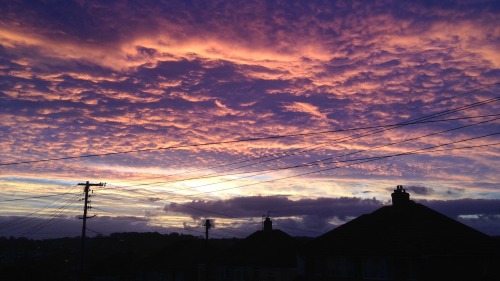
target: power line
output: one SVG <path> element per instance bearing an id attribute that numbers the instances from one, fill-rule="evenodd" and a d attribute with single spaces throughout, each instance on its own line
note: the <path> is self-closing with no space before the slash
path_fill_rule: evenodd
<path id="1" fill-rule="evenodd" d="M 155 185 L 176 183 L 184 181 L 211 178 L 230 175 L 247 174 L 245 173 L 262 172 L 260 171 L 242 172 L 227 174 L 220 175 L 221 171 L 199 176 L 192 177 L 176 180 L 162 181 L 150 183 L 145 183 L 127 186 L 127 187 L 150 186 Z M 223 170 L 222 172 L 225 172 L 229 171 L 243 168 L 253 166 L 267 162 L 274 161 L 292 155 L 296 155 L 296 153 L 301 153 L 305 151 L 311 151 L 315 148 L 306 150 L 299 149 L 295 152 L 288 154 L 283 154 L 279 156 L 254 163 L 247 164 L 245 165 Z M 489 117 L 500 116 L 500 114 L 487 114 L 489 115 L 472 116 L 435 120 L 429 120 L 409 123 L 406 125 L 420 124 L 441 122 L 462 120 Z M 215 167 L 229 166 L 241 163 L 248 162 L 271 156 L 264 156 L 253 159 L 248 159 L 243 161 L 239 161 L 235 163 L 228 163 L 216 166 Z M 337 143 L 341 143 L 350 140 L 359 138 L 365 135 L 362 135 L 348 138 L 344 137 L 339 139 L 333 140 Z M 208 167 L 210 168 L 198 169 L 192 171 L 197 171 L 212 168 L 214 167 Z M 161 177 L 177 175 L 182 173 L 175 174 L 171 174 L 167 175 Z M 387 125 L 389 128 L 395 125 Z M 480 122 L 475 124 L 485 123 L 484 122 Z M 443 132 L 450 131 L 452 130 L 446 130 Z M 186 190 L 184 189 L 175 189 L 178 190 Z M 357 129 L 365 129 L 365 127 Z M 160 177 L 156 177 L 152 179 L 160 178 Z M 326 145 L 324 143 L 319 145 Z M 383 147 L 384 146 L 380 146 L 376 148 Z M 339 156 L 345 156 L 344 154 Z M 193 172 L 189 171 L 185 173 Z M 491 120 L 485 121 L 490 122 Z M 463 127 L 468 127 L 468 125 Z M 331 141 L 326 143 L 331 143 Z M 277 168 L 278 170 L 281 168 Z"/>
<path id="2" fill-rule="evenodd" d="M 29 234 L 41 229 L 46 226 L 52 223 L 55 219 L 60 217 L 60 215 L 64 209 L 68 208 L 72 204 L 76 203 L 76 198 L 79 196 L 77 195 L 66 201 L 63 205 L 56 209 L 50 214 L 41 214 L 33 217 L 31 216 L 39 211 L 34 212 L 26 217 L 19 217 L 7 222 L 2 224 L 2 232 L 6 232 L 9 228 L 11 233 L 15 229 L 21 230 L 22 229 L 31 228 L 22 232 L 25 234 Z M 49 219 L 44 218 L 48 217 Z"/>
<path id="3" fill-rule="evenodd" d="M 435 148 L 449 145 L 496 135 L 500 134 L 500 133 L 492 133 L 494 134 L 483 135 L 485 136 L 476 137 L 443 144 L 407 152 L 389 155 L 362 158 L 324 163 L 327 164 L 334 164 L 352 162 L 356 163 L 349 164 L 342 166 L 336 166 L 331 168 L 323 169 L 317 171 L 309 172 L 297 175 L 289 176 L 284 178 L 269 180 L 264 182 L 272 182 L 280 180 L 285 179 L 321 172 L 328 170 L 336 169 L 359 164 L 395 157 L 400 156 L 404 156 L 423 153 L 446 151 L 475 148 L 493 146 L 500 145 L 500 143 L 495 143 L 471 146 L 460 147 L 456 148 L 449 148 L 437 150 L 433 148 Z M 192 209 L 208 213 L 230 218 L 237 219 L 241 219 L 234 216 L 197 207 L 186 204 L 164 200 L 162 200 L 173 204 Z M 234 187 L 212 191 L 203 192 L 195 194 L 183 196 L 183 197 L 187 197 L 219 191 L 244 187 L 259 184 L 261 183 L 254 183 L 256 184 L 251 184 Z M 284 228 L 290 228 L 289 226 Z"/>
<path id="4" fill-rule="evenodd" d="M 76 186 L 73 186 L 69 191 L 65 193 L 59 198 L 51 202 L 47 205 L 23 217 L 17 217 L 11 220 L 6 222 L 0 223 L 0 228 L 4 229 L 15 225 L 24 225 L 28 223 L 33 220 L 40 219 L 48 215 L 44 214 L 40 214 L 34 217 L 31 217 L 34 215 L 39 213 L 55 204 L 60 200 L 62 199 L 64 195 L 70 194 L 72 191 Z M 71 202 L 76 199 L 79 195 L 77 194 L 73 194 L 73 197 L 68 200 L 66 200 L 64 204 L 68 203 L 66 202 Z"/>
<path id="5" fill-rule="evenodd" d="M 359 130 L 359 128 L 355 129 L 342 129 L 313 132 L 291 134 L 277 135 L 261 137 L 248 138 L 224 141 L 200 143 L 196 144 L 188 144 L 165 147 L 142 149 L 123 151 L 103 153 L 90 154 L 73 156 L 54 158 L 22 161 L 5 163 L 0 163 L 0 166 L 10 166 L 14 165 L 38 163 L 42 162 L 57 161 L 73 159 L 86 158 L 102 156 L 107 156 L 132 153 L 165 150 L 193 147 L 197 147 L 244 142 L 248 142 L 265 140 L 287 138 L 301 136 L 308 136 L 322 134 L 327 134 L 337 132 L 344 132 L 354 130 Z M 408 121 L 389 125 L 369 126 L 362 129 L 372 129 L 390 126 L 400 126 L 416 122 L 450 114 L 454 112 L 442 113 L 438 113 Z M 461 107 L 457 110 L 467 109 L 500 100 L 500 97 L 496 97 L 488 100 Z"/>
<path id="6" fill-rule="evenodd" d="M 483 121 L 472 124 L 462 126 L 425 135 L 388 144 L 369 149 L 370 150 L 382 147 L 415 140 L 421 138 L 439 134 L 477 125 L 497 120 L 498 118 L 489 120 Z M 383 159 L 389 157 L 399 156 L 406 155 L 410 155 L 411 153 L 403 153 L 401 154 L 393 155 L 389 156 L 377 157 L 373 157 L 350 160 L 342 161 L 337 161 L 329 163 L 321 163 L 324 164 L 328 164 L 346 162 L 357 161 L 355 162 L 364 161 L 371 161 Z M 174 203 L 188 208 L 189 208 L 226 217 L 235 218 L 235 217 L 229 215 L 200 208 L 184 204 Z M 329 158 L 320 160 L 308 163 L 305 165 L 303 164 L 290 167 L 286 167 L 286 169 L 301 167 L 305 167 L 313 165 L 320 165 L 319 161 L 325 161 L 337 157 L 331 157 Z M 346 154 L 351 155 L 357 153 L 364 152 L 362 151 L 356 151 L 358 152 Z M 444 145 L 449 145 L 455 142 L 452 142 Z M 271 170 L 283 169 L 281 168 L 276 168 Z M 470 138 L 469 141 L 476 138 Z M 487 145 L 483 145 L 480 147 L 484 147 Z M 193 196 L 192 194 L 187 196 Z M 354 164 L 359 164 L 358 162 Z M 473 146 L 469 146 L 469 148 Z M 417 152 L 412 153 L 414 154 Z"/>
<path id="7" fill-rule="evenodd" d="M 177 189 L 173 191 L 167 192 L 168 193 L 180 190 L 185 190 L 213 185 L 231 181 L 240 180 L 244 178 L 252 177 L 276 171 L 283 170 L 305 167 L 313 165 L 317 162 L 326 161 L 335 158 L 352 155 L 372 150 L 406 142 L 412 141 L 431 136 L 445 133 L 490 122 L 498 120 L 499 118 L 495 118 L 489 120 L 477 122 L 472 124 L 465 125 L 454 128 L 428 134 L 387 144 L 382 145 L 359 151 L 341 154 L 336 156 L 309 162 L 298 165 L 283 167 L 250 171 L 232 173 L 220 174 L 220 172 L 216 172 L 206 175 L 177 180 L 173 180 L 164 182 L 149 183 L 140 185 L 167 184 L 191 180 L 214 178 L 225 176 L 231 176 L 245 174 L 255 174 L 240 178 L 226 180 L 182 189 Z M 337 139 L 337 143 L 343 143 L 343 142 L 364 136 L 364 135 L 354 137 Z M 246 165 L 240 167 L 224 170 L 224 172 L 253 165 Z M 499 114 L 493 114 L 491 115 L 485 115 L 480 117 L 499 116 Z M 424 122 L 442 121 L 440 120 L 431 120 Z M 253 164 L 254 165 L 262 163 L 267 161 L 263 161 Z M 453 118 L 452 120 L 463 119 L 461 118 Z M 470 117 L 462 117 L 466 119 Z"/>
<path id="8" fill-rule="evenodd" d="M 282 153 L 277 157 L 278 153 L 271 154 L 249 159 L 244 159 L 233 162 L 191 170 L 183 172 L 176 173 L 150 178 L 153 179 L 192 173 L 204 170 L 213 169 L 244 163 L 271 157 L 272 158 L 253 163 L 247 164 L 243 166 L 234 167 L 222 171 L 226 171 L 244 168 L 249 166 L 253 166 L 261 163 L 273 161 L 287 157 L 314 150 L 318 148 L 309 149 L 310 147 L 321 146 L 333 142 L 331 141 L 321 143 L 309 146 L 306 149 L 302 148 L 292 150 L 292 152 Z M 406 125 L 422 124 L 455 121 L 488 117 L 500 116 L 500 114 L 486 114 L 488 115 L 468 116 L 460 117 L 436 120 L 427 120 L 407 123 Z M 399 125 L 400 123 L 394 124 L 352 128 L 348 129 L 344 129 L 344 131 L 352 131 L 379 128 L 390 128 Z M 140 186 L 146 186 L 166 183 L 163 181 L 155 183 L 147 183 L 131 185 L 135 187 Z M 198 179 L 198 177 L 193 177 L 187 179 L 168 181 L 171 182 L 179 182 L 194 179 Z M 333 140 L 338 141 L 344 139 L 344 138 Z M 219 172 L 215 172 L 211 174 L 216 174 Z M 142 181 L 142 179 L 137 181 Z"/>
<path id="9" fill-rule="evenodd" d="M 286 138 L 290 137 L 305 136 L 330 133 L 348 131 L 352 129 L 342 129 L 340 130 L 331 130 L 315 132 L 280 135 L 240 139 L 225 141 L 212 142 L 193 144 L 180 145 L 174 146 L 154 148 L 132 150 L 115 152 L 101 153 L 82 155 L 54 158 L 34 160 L 23 161 L 4 163 L 0 163 L 0 166 L 10 166 L 15 165 L 36 163 L 53 161 L 57 161 L 73 159 L 86 158 L 102 156 L 108 156 L 122 154 L 128 154 L 132 153 L 165 150 L 193 147 L 198 147 L 215 145 L 236 143 L 241 142 L 247 142 L 265 140 Z M 383 126 L 372 126 L 372 128 L 381 127 L 385 127 Z"/>
<path id="10" fill-rule="evenodd" d="M 343 166 L 344 167 L 352 165 L 364 163 L 399 156 L 410 155 L 415 154 L 422 153 L 428 150 L 427 152 L 447 151 L 451 150 L 466 149 L 480 147 L 485 147 L 495 145 L 499 145 L 500 143 L 486 144 L 473 146 L 469 146 L 456 148 L 451 148 L 438 150 L 434 150 L 430 151 L 431 149 L 435 148 L 449 145 L 468 141 L 496 135 L 500 134 L 500 133 L 494 133 L 490 134 L 461 140 L 433 146 L 408 152 L 390 155 L 373 157 L 366 158 L 362 159 L 358 159 L 350 160 L 348 161 L 357 161 L 356 163 L 351 164 Z M 218 212 L 216 212 L 201 208 L 192 206 L 186 204 L 170 202 L 184 207 L 201 211 L 226 217 L 233 218 L 239 218 Z M 290 178 L 307 174 L 311 174 L 342 167 L 332 167 L 334 168 L 323 169 L 319 171 L 308 172 L 308 173 L 286 177 L 286 178 Z M 308 230 L 284 226 L 279 227 L 314 233 L 319 234 L 319 232 Z M 237 186 L 239 187 L 228 188 L 226 189 L 240 188 L 245 186 Z M 144 221 L 149 222 L 148 220 L 138 219 L 140 218 L 133 218 L 135 219 Z M 204 192 L 199 194 L 212 193 L 210 192 Z M 281 178 L 276 180 L 281 180 L 285 178 Z M 277 181 L 275 180 L 268 180 L 271 181 Z M 363 162 L 358 162 L 361 160 Z"/>
<path id="11" fill-rule="evenodd" d="M 59 196 L 68 194 L 68 192 L 64 193 L 59 193 L 47 195 L 43 195 L 37 196 L 27 197 L 11 199 L 0 200 L 0 203 L 7 202 L 17 201 L 21 201 L 35 199 L 51 197 Z"/>
<path id="12" fill-rule="evenodd" d="M 408 152 L 395 154 L 391 155 L 381 156 L 368 158 L 364 161 L 346 165 L 338 167 L 338 166 L 333 167 L 305 173 L 293 175 L 277 179 L 273 179 L 260 182 L 254 183 L 233 187 L 204 192 L 188 195 L 182 197 L 189 197 L 198 195 L 203 194 L 211 193 L 244 187 L 251 186 L 267 182 L 273 182 L 285 179 L 293 178 L 301 176 L 308 175 L 340 168 L 344 168 L 350 166 L 389 158 L 408 155 L 415 154 L 415 152 L 429 150 L 435 148 L 467 141 L 483 138 L 500 134 L 500 132 L 496 132 L 498 133 L 493 133 L 477 137 L 470 138 L 466 139 L 433 146 Z M 350 161 L 356 161 L 354 160 L 347 160 Z"/>

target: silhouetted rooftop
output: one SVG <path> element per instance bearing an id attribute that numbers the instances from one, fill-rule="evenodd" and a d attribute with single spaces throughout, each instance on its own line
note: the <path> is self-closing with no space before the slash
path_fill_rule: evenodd
<path id="1" fill-rule="evenodd" d="M 273 229 L 270 220 L 265 220 L 269 222 L 263 230 L 255 232 L 246 238 L 240 241 L 233 247 L 232 252 L 234 258 L 232 263 L 241 264 L 252 264 L 266 266 L 295 266 L 296 262 L 295 258 L 297 247 L 297 240 L 281 230 Z"/>
<path id="2" fill-rule="evenodd" d="M 496 241 L 492 238 L 463 224 L 441 214 L 425 206 L 409 200 L 409 194 L 399 187 L 393 195 L 393 205 L 383 207 L 369 214 L 363 215 L 313 240 L 308 246 L 307 252 L 312 253 L 335 255 L 415 255 L 437 255 L 486 254 L 495 252 Z"/>

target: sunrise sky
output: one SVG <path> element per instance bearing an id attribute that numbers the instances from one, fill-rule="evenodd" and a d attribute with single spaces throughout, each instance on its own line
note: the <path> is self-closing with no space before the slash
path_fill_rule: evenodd
<path id="1" fill-rule="evenodd" d="M 4 1 L 0 2 L 0 236 L 53 237 L 78 236 L 81 230 L 82 188 L 78 182 L 106 183 L 105 187 L 93 188 L 88 235 L 127 231 L 177 232 L 201 235 L 205 218 L 214 220 L 213 237 L 244 237 L 261 228 L 262 215 L 270 214 L 275 227 L 293 235 L 317 236 L 360 215 L 390 204 L 390 194 L 397 184 L 405 186 L 412 199 L 490 235 L 500 235 L 500 2 L 493 1 L 87 1 Z"/>

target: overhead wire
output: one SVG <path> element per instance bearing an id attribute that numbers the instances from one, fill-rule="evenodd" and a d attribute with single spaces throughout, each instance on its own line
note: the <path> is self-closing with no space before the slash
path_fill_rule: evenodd
<path id="1" fill-rule="evenodd" d="M 500 145 L 500 143 L 496 143 L 479 145 L 469 146 L 454 148 L 450 148 L 435 150 L 434 148 L 448 145 L 496 135 L 500 134 L 500 133 L 495 133 L 486 135 L 462 140 L 429 147 L 408 152 L 389 155 L 382 156 L 378 156 L 354 159 L 339 161 L 331 162 L 334 163 L 339 163 L 356 162 L 339 167 L 337 166 L 332 168 L 322 169 L 318 171 L 314 171 L 298 175 L 290 176 L 283 178 L 276 179 L 270 180 L 264 182 L 269 182 L 301 176 L 325 171 L 370 162 L 400 156 L 412 155 L 422 153 L 424 153 L 426 149 L 428 151 L 425 153 L 432 152 L 447 151 L 473 148 L 493 146 Z M 241 218 L 226 214 L 209 210 L 208 209 L 192 206 L 184 203 L 172 202 L 167 201 L 168 203 L 177 205 L 207 213 L 220 216 L 237 219 L 241 219 Z M 313 233 L 319 233 L 314 231 L 304 229 L 288 227 L 286 226 L 280 225 L 281 227 L 286 228 L 298 230 Z M 217 190 L 214 191 L 219 191 L 238 188 L 254 185 L 256 184 L 249 184 L 245 185 Z M 203 194 L 215 192 L 213 191 L 208 191 L 191 195 L 183 196 L 184 197 Z"/>
<path id="2" fill-rule="evenodd" d="M 463 117 L 440 120 L 430 120 L 438 115 L 438 117 L 466 110 L 475 107 L 493 102 L 499 100 L 500 98 L 494 98 L 496 99 L 491 99 L 474 103 L 449 110 L 447 110 L 436 113 L 407 121 L 388 125 L 385 127 L 376 126 L 382 128 L 379 130 L 373 130 L 366 133 L 360 134 L 353 136 L 344 137 L 336 139 L 330 142 L 336 141 L 338 143 L 349 141 L 378 133 L 400 127 L 414 124 L 438 122 L 463 120 L 467 119 L 485 117 L 494 116 L 498 116 L 498 114 L 494 114 L 478 116 L 470 117 Z M 149 183 L 139 184 L 143 186 L 146 185 L 152 186 L 150 185 L 179 182 L 189 180 L 206 178 L 203 176 L 198 176 L 185 179 L 165 181 L 153 183 Z M 221 172 L 211 173 L 216 175 Z M 362 129 L 369 128 L 370 127 L 366 127 Z M 132 186 L 138 186 L 137 184 Z M 176 190 L 182 190 L 181 188 Z M 261 163 L 259 162 L 254 165 Z M 248 165 L 247 167 L 252 165 Z"/>
<path id="3" fill-rule="evenodd" d="M 217 182 L 204 184 L 202 185 L 192 186 L 188 189 L 193 189 L 227 182 L 234 181 L 257 176 L 283 170 L 285 170 L 306 167 L 313 165 L 318 162 L 321 162 L 341 157 L 348 156 L 390 146 L 407 142 L 413 141 L 431 136 L 433 136 L 453 131 L 478 125 L 483 124 L 494 121 L 499 120 L 500 118 L 493 119 L 466 125 L 454 128 L 428 134 L 412 138 L 402 140 L 390 143 L 377 146 L 371 148 L 348 153 L 341 154 L 335 156 L 296 165 L 284 167 L 272 168 L 260 170 L 247 171 L 235 173 L 225 174 L 219 174 L 215 176 L 201 176 L 196 179 L 205 179 L 215 177 L 232 176 L 237 175 L 248 174 L 252 175 L 242 177 L 219 181 Z M 165 191 L 167 193 L 171 192 Z"/>
<path id="4" fill-rule="evenodd" d="M 483 138 L 500 134 L 500 132 L 495 132 L 497 133 L 493 133 L 481 136 L 458 141 L 456 141 L 444 144 L 432 146 L 425 148 L 403 153 L 399 153 L 391 155 L 372 157 L 368 158 L 363 161 L 354 163 L 355 164 L 350 164 L 340 167 L 337 166 L 329 168 L 325 168 L 318 171 L 314 171 L 305 173 L 288 176 L 276 179 L 266 180 L 260 182 L 243 185 L 235 187 L 221 189 L 210 191 L 202 192 L 194 194 L 188 195 L 183 195 L 183 197 L 189 197 L 204 194 L 211 193 L 244 187 L 255 185 L 263 183 L 274 182 L 280 180 L 298 177 L 301 176 L 313 174 L 317 173 L 350 166 L 370 162 L 390 158 L 400 156 L 415 154 L 415 152 L 426 150 L 430 150 L 430 149 L 448 145 L 478 139 Z M 356 161 L 354 160 L 347 160 L 350 161 Z"/>
<path id="5" fill-rule="evenodd" d="M 169 180 L 165 181 L 159 181 L 150 183 L 134 184 L 136 185 L 118 186 L 119 187 L 125 187 L 129 190 L 131 190 L 127 188 L 133 187 L 144 186 L 155 186 L 160 185 L 165 186 L 165 184 L 171 184 L 186 181 L 213 178 L 224 176 L 233 175 L 252 173 L 261 171 L 242 172 L 227 174 L 221 174 L 221 173 L 233 170 L 249 167 L 287 157 L 291 155 L 295 155 L 296 152 L 301 153 L 305 152 L 312 151 L 317 148 L 313 148 L 311 149 L 299 149 L 299 151 L 295 151 L 291 154 L 284 154 L 280 156 L 274 158 L 270 158 L 262 161 L 252 163 L 242 166 L 235 167 L 228 169 L 220 171 L 216 171 L 208 174 L 186 178 Z M 408 123 L 407 125 L 421 124 L 454 121 L 479 118 L 499 116 L 500 114 L 487 114 L 489 115 L 471 116 L 461 117 L 445 119 L 435 120 L 430 120 L 414 122 Z M 319 144 L 313 145 L 314 146 L 329 144 L 331 145 L 335 140 L 337 144 L 360 138 L 366 135 L 359 135 L 354 137 L 344 137 L 340 138 L 327 142 Z M 191 189 L 194 187 L 190 187 L 186 188 L 177 188 L 171 191 L 163 191 L 168 193 L 178 191 Z M 394 126 L 394 124 L 388 125 L 386 126 L 390 127 Z M 114 185 L 110 184 L 112 186 Z"/>
<path id="6" fill-rule="evenodd" d="M 356 162 L 342 167 L 349 166 L 369 162 L 380 160 L 393 157 L 400 156 L 411 155 L 421 153 L 421 150 L 425 151 L 434 148 L 448 145 L 472 140 L 500 134 L 500 133 L 494 133 L 478 137 L 466 139 L 462 140 L 439 145 L 434 146 L 409 152 L 401 153 L 390 155 L 369 157 L 340 161 L 334 162 L 336 163 Z M 182 203 L 174 202 L 169 202 L 169 203 L 200 211 L 214 215 L 237 219 L 241 219 L 241 218 L 226 214 L 209 210 L 203 208 L 197 207 Z M 454 148 L 449 148 L 437 150 L 433 150 L 430 152 L 447 151 L 465 149 L 484 147 L 500 145 L 500 143 L 494 143 L 490 144 L 487 144 Z M 285 177 L 290 178 L 303 175 L 316 173 L 337 168 L 343 168 L 341 167 L 335 167 L 333 168 L 323 169 L 319 171 L 315 171 L 293 176 Z M 249 186 L 254 184 L 240 186 L 224 189 L 223 190 L 238 188 Z M 195 194 L 196 195 L 210 193 L 214 191 L 209 191 Z M 279 179 L 265 181 L 268 182 L 285 179 L 281 178 Z M 308 231 L 304 229 L 294 228 L 297 230 Z M 220 189 L 215 191 L 222 191 Z M 308 232 L 314 232 L 313 230 Z"/>
<path id="7" fill-rule="evenodd" d="M 0 203 L 7 202 L 18 201 L 22 201 L 34 199 L 37 199 L 51 197 L 59 196 L 68 194 L 68 192 L 64 193 L 59 193 L 46 195 L 34 196 L 19 198 L 10 199 L 0 200 Z"/>
<path id="8" fill-rule="evenodd" d="M 238 164 L 250 162 L 262 159 L 264 160 L 226 169 L 222 171 L 215 171 L 211 173 L 200 176 L 195 176 L 187 178 L 178 179 L 148 183 L 135 184 L 125 186 L 128 188 L 133 187 L 162 185 L 179 182 L 206 178 L 217 177 L 219 173 L 253 166 L 264 163 L 277 160 L 315 150 L 326 145 L 331 144 L 332 141 L 327 141 L 302 148 L 294 149 L 290 152 L 283 153 L 283 152 L 264 155 L 262 156 L 250 159 L 246 158 L 234 162 L 226 163 L 214 166 L 210 166 L 203 168 L 195 169 L 182 172 L 159 176 L 160 177 L 151 177 L 147 179 L 155 179 L 191 173 L 204 170 L 210 170 L 222 167 L 233 166 Z M 429 120 L 418 122 L 414 122 L 407 125 L 420 124 L 453 121 L 488 117 L 495 116 L 499 116 L 500 114 L 487 114 L 489 115 L 472 116 L 435 120 Z M 374 127 L 360 127 L 358 128 L 345 129 L 348 130 L 362 130 Z M 378 126 L 376 127 L 391 127 L 396 125 L 394 124 Z M 179 191 L 183 189 L 175 189 Z M 143 181 L 144 179 L 138 180 Z"/>
<path id="9" fill-rule="evenodd" d="M 273 139 L 278 139 L 291 137 L 304 136 L 332 133 L 333 132 L 338 132 L 338 130 L 326 130 L 324 131 L 312 132 L 289 134 L 258 137 L 240 139 L 232 140 L 211 142 L 190 144 L 182 144 L 163 147 L 140 149 L 121 151 L 88 154 L 72 156 L 63 157 L 32 160 L 10 162 L 4 163 L 0 163 L 0 166 L 10 166 L 15 165 L 35 163 L 66 160 L 73 159 L 115 155 L 122 154 L 128 154 L 132 153 L 174 149 L 192 147 L 197 147 L 236 143 L 241 142 L 247 142 L 264 140 Z M 469 91 L 470 93 L 475 92 L 481 90 L 479 89 L 475 90 Z M 487 88 L 498 84 L 499 83 L 493 85 L 482 87 Z M 492 98 L 498 100 L 498 96 L 497 98 Z"/>
<path id="10" fill-rule="evenodd" d="M 71 200 L 71 201 L 55 210 L 50 216 L 50 219 L 46 220 L 40 222 L 32 228 L 23 234 L 23 236 L 27 236 L 39 231 L 40 230 L 46 227 L 51 224 L 53 224 L 56 218 L 59 218 L 59 215 L 66 209 L 71 205 L 75 204 L 78 201 L 74 200 Z"/>
<path id="11" fill-rule="evenodd" d="M 25 215 L 21 217 L 17 217 L 11 220 L 4 222 L 0 223 L 0 229 L 6 227 L 21 223 L 25 220 L 33 219 L 30 217 L 45 210 L 49 208 L 60 200 L 66 195 L 71 194 L 76 186 L 73 186 L 70 190 L 64 193 L 59 194 L 57 195 L 62 197 L 60 197 L 35 211 L 34 211 L 27 215 Z M 27 200 L 43 198 L 46 196 L 34 196 L 30 198 L 28 197 L 25 199 Z M 39 217 L 43 217 L 45 215 L 39 215 Z"/>
<path id="12" fill-rule="evenodd" d="M 4 233 L 8 231 L 12 233 L 22 233 L 23 236 L 33 233 L 41 229 L 46 226 L 52 222 L 62 214 L 62 212 L 70 206 L 76 203 L 76 199 L 81 195 L 77 194 L 78 195 L 74 195 L 69 199 L 60 204 L 58 208 L 48 213 L 36 214 L 43 210 L 48 209 L 51 204 L 40 209 L 28 215 L 23 217 L 19 217 L 13 220 L 0 224 L 0 233 Z"/>

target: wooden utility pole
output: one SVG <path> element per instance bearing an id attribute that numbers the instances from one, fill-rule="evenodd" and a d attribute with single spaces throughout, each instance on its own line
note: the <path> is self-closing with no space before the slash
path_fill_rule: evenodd
<path id="1" fill-rule="evenodd" d="M 85 183 L 79 183 L 78 185 L 84 186 L 84 202 L 83 217 L 81 218 L 83 221 L 81 239 L 81 270 L 82 274 L 83 274 L 85 267 L 85 257 L 84 253 L 85 249 L 86 227 L 87 212 L 89 208 L 88 204 L 89 202 L 89 195 L 90 187 L 93 186 L 105 186 L 105 184 L 103 183 L 99 183 L 93 184 L 88 181 Z"/>
<path id="2" fill-rule="evenodd" d="M 209 229 L 213 227 L 213 226 L 210 220 L 208 219 L 206 219 L 204 224 L 202 225 L 205 226 L 205 258 L 204 279 L 204 281 L 208 281 L 210 279 L 210 275 L 209 273 L 210 269 L 209 260 Z"/>
<path id="3" fill-rule="evenodd" d="M 212 226 L 212 225 L 209 219 L 206 219 L 204 226 L 205 226 L 206 241 L 208 241 L 209 237 L 208 235 L 209 231 L 209 230 Z"/>

